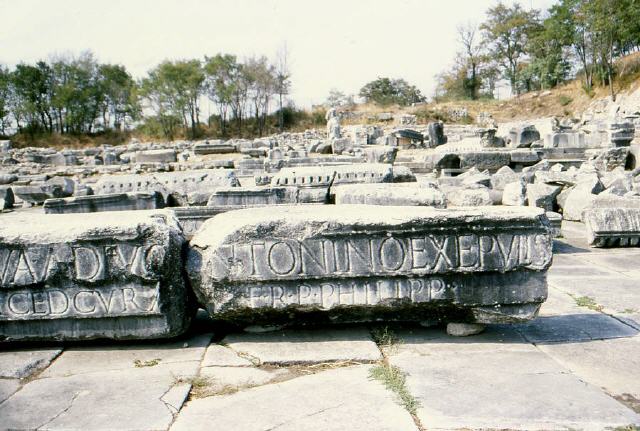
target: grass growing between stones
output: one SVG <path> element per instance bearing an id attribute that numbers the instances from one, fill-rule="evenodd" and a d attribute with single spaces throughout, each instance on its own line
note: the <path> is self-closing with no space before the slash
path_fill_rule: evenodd
<path id="1" fill-rule="evenodd" d="M 157 365 L 158 365 L 161 360 L 161 359 L 158 358 L 146 361 L 142 361 L 138 359 L 134 360 L 134 365 L 136 368 L 151 367 Z"/>
<path id="2" fill-rule="evenodd" d="M 398 396 L 400 403 L 412 416 L 416 416 L 417 408 L 421 406 L 418 401 L 413 397 L 407 388 L 406 383 L 406 376 L 398 367 L 392 366 L 385 361 L 381 364 L 374 366 L 370 372 L 370 377 L 383 383 L 385 387 L 393 392 Z"/>
<path id="3" fill-rule="evenodd" d="M 403 341 L 396 335 L 394 331 L 387 326 L 383 326 L 372 329 L 371 334 L 373 340 L 376 344 L 381 350 L 384 355 L 392 351 L 398 347 Z"/>
<path id="4" fill-rule="evenodd" d="M 573 297 L 574 300 L 578 306 L 587 308 L 594 311 L 602 312 L 602 311 L 604 307 L 596 302 L 594 298 L 586 296 L 583 296 L 579 297 Z"/>
<path id="5" fill-rule="evenodd" d="M 174 385 L 181 384 L 191 384 L 191 389 L 189 393 L 189 399 L 194 399 L 207 397 L 219 393 L 212 390 L 212 379 L 208 377 L 202 376 L 195 376 L 191 377 L 174 377 Z"/>
<path id="6" fill-rule="evenodd" d="M 409 391 L 406 384 L 406 376 L 400 368 L 391 365 L 388 360 L 388 355 L 394 351 L 403 342 L 389 326 L 375 327 L 371 331 L 371 335 L 373 340 L 381 351 L 383 358 L 379 363 L 372 367 L 369 373 L 369 377 L 382 383 L 386 388 L 394 393 L 398 398 L 400 405 L 409 412 L 419 430 L 424 429 L 417 415 L 417 410 L 420 406 L 419 402 Z"/>

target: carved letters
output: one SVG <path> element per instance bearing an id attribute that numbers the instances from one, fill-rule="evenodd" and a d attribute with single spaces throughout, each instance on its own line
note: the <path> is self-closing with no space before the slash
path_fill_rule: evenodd
<path id="1" fill-rule="evenodd" d="M 159 289 L 159 284 L 148 287 L 133 284 L 129 285 L 88 288 L 77 287 L 61 289 L 53 288 L 38 290 L 22 290 L 0 291 L 0 320 L 28 320 L 62 318 L 103 317 L 110 317 L 136 315 L 149 315 L 160 314 L 158 301 Z"/>
<path id="2" fill-rule="evenodd" d="M 494 234 L 470 234 L 462 235 L 428 234 L 406 236 L 380 235 L 303 239 L 275 239 L 267 238 L 246 243 L 236 243 L 223 246 L 217 250 L 212 268 L 214 277 L 218 279 L 241 280 L 249 279 L 258 280 L 289 279 L 331 277 L 346 277 L 352 275 L 384 275 L 391 274 L 418 275 L 457 272 L 508 271 L 524 268 L 540 270 L 550 265 L 549 237 L 542 233 L 526 233 L 508 234 L 498 233 Z"/>
<path id="3" fill-rule="evenodd" d="M 524 274 L 521 270 L 504 274 L 494 273 L 482 273 L 470 275 L 459 275 L 416 277 L 394 277 L 352 278 L 335 280 L 308 280 L 303 282 L 287 281 L 256 284 L 240 284 L 225 298 L 224 294 L 220 295 L 216 308 L 223 311 L 227 307 L 270 308 L 279 309 L 287 307 L 310 306 L 326 309 L 342 306 L 358 306 L 395 305 L 399 302 L 415 304 L 435 302 L 470 305 L 479 303 L 486 304 L 504 304 L 543 301 L 547 294 L 546 282 L 543 274 Z"/>
<path id="4" fill-rule="evenodd" d="M 0 244 L 0 289 L 44 283 L 56 275 L 69 279 L 84 282 L 97 282 L 119 276 L 132 276 L 147 280 L 157 280 L 156 271 L 164 258 L 164 250 L 161 246 L 154 244 L 139 245 L 124 243 L 102 245 L 88 244 L 80 245 L 76 244 L 72 245 L 63 244 L 45 245 L 16 246 Z"/>

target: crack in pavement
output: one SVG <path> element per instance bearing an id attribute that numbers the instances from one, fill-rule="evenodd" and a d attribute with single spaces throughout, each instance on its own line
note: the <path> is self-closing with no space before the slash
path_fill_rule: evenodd
<path id="1" fill-rule="evenodd" d="M 281 427 L 282 426 L 287 424 L 298 420 L 302 418 L 309 418 L 327 411 L 330 410 L 338 408 L 344 405 L 346 403 L 341 403 L 336 405 L 327 407 L 323 409 L 295 418 L 279 423 L 272 427 L 264 430 L 265 431 L 273 431 Z"/>
<path id="2" fill-rule="evenodd" d="M 75 392 L 69 403 L 69 405 L 49 420 L 43 424 L 35 428 L 37 429 L 41 429 L 52 422 L 63 414 L 67 412 L 73 405 L 76 399 L 80 396 L 81 392 Z"/>

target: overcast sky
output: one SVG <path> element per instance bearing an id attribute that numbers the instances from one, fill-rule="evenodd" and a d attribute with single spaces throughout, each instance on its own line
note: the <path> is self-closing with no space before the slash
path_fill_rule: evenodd
<path id="1" fill-rule="evenodd" d="M 0 0 L 0 62 L 9 65 L 49 58 L 51 54 L 78 53 L 89 48 L 100 61 L 124 64 L 135 77 L 142 77 L 153 66 L 165 59 L 199 58 L 221 52 L 236 54 L 240 57 L 263 54 L 272 58 L 284 43 L 288 48 L 293 87 L 292 96 L 297 104 L 304 106 L 324 101 L 331 87 L 347 93 L 356 93 L 363 84 L 379 76 L 402 78 L 418 86 L 425 95 L 431 96 L 434 88 L 434 75 L 452 63 L 458 47 L 456 28 L 459 24 L 482 21 L 485 12 L 496 0 L 210 0 L 106 0 Z M 525 8 L 548 8 L 554 0 L 521 0 Z"/>

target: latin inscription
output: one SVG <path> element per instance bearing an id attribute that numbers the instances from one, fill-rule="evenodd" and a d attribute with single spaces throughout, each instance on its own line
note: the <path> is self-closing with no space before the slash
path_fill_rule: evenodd
<path id="1" fill-rule="evenodd" d="M 236 243 L 217 248 L 212 274 L 215 279 L 245 280 L 294 279 L 332 276 L 343 277 L 351 275 L 419 275 L 454 272 L 509 271 L 521 268 L 540 270 L 548 268 L 551 258 L 551 242 L 547 233 L 530 233 L 532 234 L 442 235 L 433 234 L 414 236 L 354 236 L 350 238 L 324 238 L 299 240 L 291 239 L 271 239 L 255 240 L 249 243 Z"/>
<path id="2" fill-rule="evenodd" d="M 43 283 L 55 276 L 85 282 L 97 282 L 121 276 L 133 276 L 147 280 L 156 280 L 158 271 L 164 259 L 164 250 L 162 246 L 155 244 L 140 245 L 124 243 L 103 245 L 83 244 L 64 244 L 17 246 L 8 244 L 0 245 L 0 287 L 8 287 L 25 286 Z"/>
<path id="3" fill-rule="evenodd" d="M 464 305 L 486 305 L 537 302 L 543 301 L 547 295 L 546 279 L 543 273 L 531 273 L 514 272 L 505 274 L 496 274 L 452 275 L 443 277 L 435 276 L 408 278 L 401 277 L 330 280 L 309 280 L 302 282 L 279 282 L 250 285 L 242 284 L 233 287 L 225 286 L 226 292 L 218 297 L 219 301 L 216 306 L 223 310 L 227 307 L 271 308 L 279 309 L 291 306 L 313 306 L 329 309 L 339 306 L 362 306 L 391 305 L 398 302 L 412 303 L 445 302 Z"/>
<path id="4" fill-rule="evenodd" d="M 50 288 L 38 290 L 22 290 L 0 291 L 0 321 L 7 320 L 28 320 L 74 318 L 93 318 L 160 314 L 158 302 L 159 296 L 159 283 L 148 287 L 132 284 L 119 286 L 108 286 L 92 288 L 73 287 L 69 288 Z"/>

